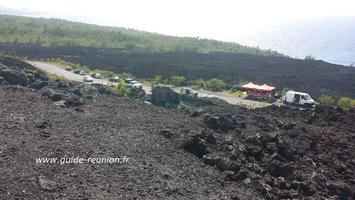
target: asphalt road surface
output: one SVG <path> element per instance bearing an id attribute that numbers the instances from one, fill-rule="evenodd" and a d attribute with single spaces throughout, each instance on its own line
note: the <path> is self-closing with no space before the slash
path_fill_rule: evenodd
<path id="1" fill-rule="evenodd" d="M 26 61 L 30 64 L 41 70 L 45 71 L 51 74 L 54 74 L 62 76 L 71 81 L 83 82 L 84 75 L 82 75 L 76 74 L 71 71 L 67 71 L 64 69 L 57 66 L 56 65 L 43 62 L 31 61 Z M 109 81 L 108 80 L 100 79 L 93 79 L 95 80 L 91 83 L 97 83 L 101 84 L 105 83 L 109 83 Z"/>
<path id="2" fill-rule="evenodd" d="M 199 96 L 202 97 L 215 97 L 224 100 L 229 103 L 234 105 L 238 105 L 247 107 L 252 108 L 264 107 L 272 104 L 267 103 L 249 100 L 233 96 L 229 96 L 225 94 L 218 92 L 213 92 L 202 90 L 198 90 L 200 91 L 197 91 Z M 71 71 L 67 71 L 64 69 L 60 67 L 50 63 L 41 62 L 37 61 L 26 61 L 30 64 L 39 69 L 47 72 L 51 74 L 56 74 L 62 76 L 71 81 L 84 82 L 83 77 L 85 76 L 76 74 Z M 94 81 L 88 84 L 94 83 L 103 84 L 116 84 L 104 79 L 95 79 L 94 77 Z M 147 94 L 151 94 L 151 87 L 148 85 L 143 85 L 143 88 Z M 172 88 L 176 91 L 179 92 L 181 88 Z"/>
<path id="3" fill-rule="evenodd" d="M 27 62 L 40 70 L 45 71 L 51 74 L 54 74 L 62 76 L 69 80 L 79 82 L 83 82 L 84 75 L 82 75 L 76 74 L 71 71 L 68 71 L 60 67 L 53 64 L 43 62 L 33 61 L 27 61 Z M 89 84 L 95 83 L 93 84 L 118 84 L 116 83 L 108 81 L 110 80 L 103 79 L 99 79 L 93 78 L 94 81 L 92 82 L 85 82 Z M 151 91 L 150 87 L 146 86 L 143 86 L 143 88 L 146 92 L 147 93 L 151 93 Z"/>

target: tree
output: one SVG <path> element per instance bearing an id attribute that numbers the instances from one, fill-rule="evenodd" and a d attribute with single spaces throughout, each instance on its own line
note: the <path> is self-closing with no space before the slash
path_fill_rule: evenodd
<path id="1" fill-rule="evenodd" d="M 334 99 L 330 96 L 326 95 L 322 95 L 319 99 L 319 103 L 323 105 L 330 106 L 334 104 L 335 103 Z"/>
<path id="2" fill-rule="evenodd" d="M 305 58 L 305 60 L 315 60 L 315 57 L 311 55 L 307 55 Z"/>
<path id="3" fill-rule="evenodd" d="M 183 86 L 185 82 L 186 78 L 185 80 L 185 77 L 181 76 L 172 76 L 170 79 L 170 84 L 174 85 L 175 86 Z"/>
<path id="4" fill-rule="evenodd" d="M 225 89 L 225 84 L 223 80 L 215 78 L 213 78 L 207 81 L 206 82 L 205 87 L 207 90 L 216 91 L 216 92 L 219 91 L 223 91 L 221 90 Z"/>

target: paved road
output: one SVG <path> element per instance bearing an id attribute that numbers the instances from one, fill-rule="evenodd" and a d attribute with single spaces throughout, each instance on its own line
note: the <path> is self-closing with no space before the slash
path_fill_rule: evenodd
<path id="1" fill-rule="evenodd" d="M 76 74 L 70 71 L 66 71 L 66 70 L 57 66 L 56 65 L 43 62 L 31 61 L 26 61 L 30 64 L 41 70 L 45 71 L 51 74 L 56 74 L 62 76 L 63 76 L 67 79 L 72 81 L 83 82 L 83 75 Z M 92 83 L 97 83 L 101 84 L 110 82 L 108 80 L 100 79 L 94 79 L 94 82 Z"/>
<path id="2" fill-rule="evenodd" d="M 200 97 L 215 97 L 224 100 L 230 104 L 243 106 L 245 107 L 252 108 L 256 108 L 263 107 L 271 105 L 270 103 L 256 101 L 244 99 L 239 97 L 233 96 L 229 96 L 220 92 L 212 92 L 204 90 L 198 90 L 198 93 Z"/>
<path id="3" fill-rule="evenodd" d="M 56 74 L 64 77 L 69 80 L 79 82 L 84 82 L 83 80 L 84 76 L 82 75 L 76 74 L 71 71 L 67 71 L 64 69 L 60 67 L 53 64 L 43 62 L 33 61 L 26 61 L 30 64 L 39 69 L 47 72 L 51 74 Z M 95 83 L 98 84 L 118 84 L 116 83 L 110 82 L 109 80 L 103 79 L 95 79 L 95 77 L 93 82 L 85 82 L 89 84 Z M 143 86 L 143 88 L 146 92 L 147 93 L 151 93 L 151 91 L 150 87 L 146 86 Z"/>
<path id="4" fill-rule="evenodd" d="M 251 108 L 266 107 L 264 106 L 272 105 L 267 103 L 249 100 L 244 99 L 242 98 L 231 96 L 218 92 L 212 92 L 203 90 L 199 90 L 198 93 L 200 97 L 215 97 L 224 100 L 229 103 L 235 105 L 239 105 Z M 33 61 L 26 61 L 30 64 L 41 70 L 47 71 L 48 73 L 55 74 L 63 76 L 67 79 L 72 81 L 83 82 L 83 78 L 84 76 L 76 74 L 70 71 L 68 71 L 53 64 L 43 62 Z M 94 79 L 93 83 L 104 84 L 116 84 L 104 79 Z M 151 89 L 150 85 L 143 85 L 143 89 L 144 89 L 146 93 L 151 94 Z M 181 88 L 172 88 L 176 91 L 179 92 Z"/>

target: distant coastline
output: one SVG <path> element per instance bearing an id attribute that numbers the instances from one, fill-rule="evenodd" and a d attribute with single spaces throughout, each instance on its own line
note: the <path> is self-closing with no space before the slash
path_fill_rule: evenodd
<path id="1" fill-rule="evenodd" d="M 288 23 L 274 25 L 266 28 L 243 39 L 240 43 L 252 46 L 258 46 L 262 49 L 272 49 L 289 56 L 302 59 L 309 55 L 311 55 L 317 59 L 334 64 L 338 64 L 348 66 L 352 64 L 355 65 L 355 17 L 339 17 L 335 18 L 326 18 Z"/>

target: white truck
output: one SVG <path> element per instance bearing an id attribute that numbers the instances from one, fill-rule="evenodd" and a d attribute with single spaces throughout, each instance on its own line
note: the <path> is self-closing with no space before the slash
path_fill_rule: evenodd
<path id="1" fill-rule="evenodd" d="M 128 78 L 129 79 L 125 79 L 125 82 L 127 86 L 132 88 L 143 89 L 143 85 L 137 81 L 136 81 L 132 79 Z"/>
<path id="2" fill-rule="evenodd" d="M 313 107 L 316 103 L 316 101 L 312 99 L 312 98 L 309 94 L 295 91 L 290 90 L 292 91 L 287 91 L 285 95 L 281 98 L 282 101 L 287 104 L 292 104 L 299 105 L 307 107 Z"/>

